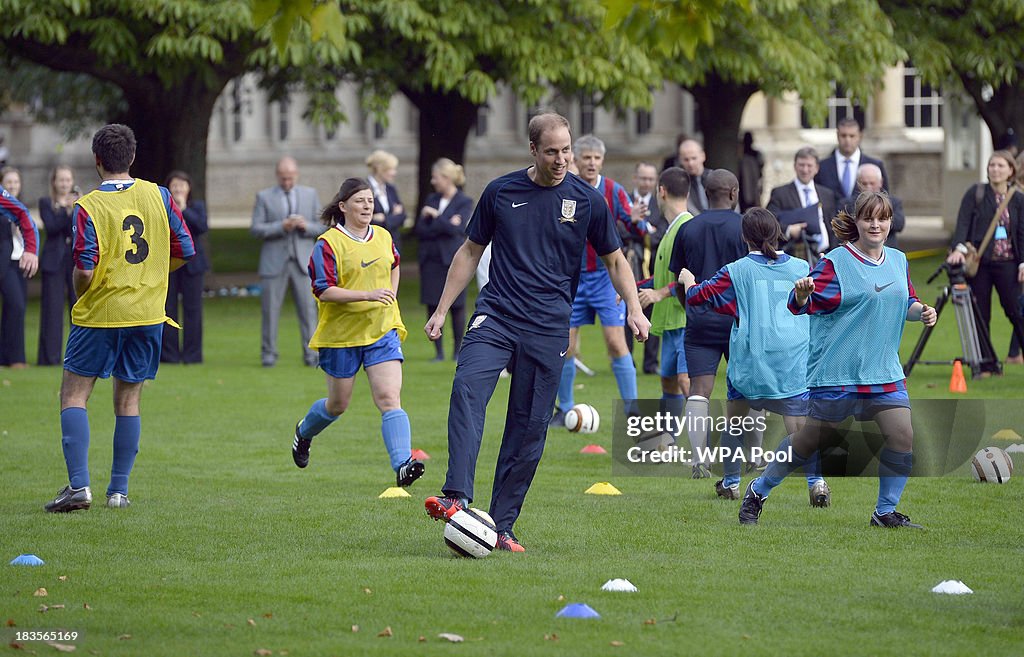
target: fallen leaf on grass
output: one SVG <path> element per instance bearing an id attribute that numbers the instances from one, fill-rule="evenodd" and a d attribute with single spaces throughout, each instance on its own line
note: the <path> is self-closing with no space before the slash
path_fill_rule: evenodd
<path id="1" fill-rule="evenodd" d="M 132 639 L 132 635 L 130 634 L 124 634 L 117 636 L 118 640 L 130 640 Z"/>
<path id="2" fill-rule="evenodd" d="M 73 652 L 77 649 L 75 645 L 57 643 L 55 642 L 47 642 L 47 646 L 48 645 L 59 651 L 64 652 Z"/>
<path id="3" fill-rule="evenodd" d="M 192 613 L 192 616 L 197 618 L 201 617 L 201 614 L 198 612 L 194 611 L 190 613 Z"/>
<path id="4" fill-rule="evenodd" d="M 32 594 L 36 597 L 46 597 L 48 594 L 47 590 L 44 588 L 40 587 Z"/>
<path id="5" fill-rule="evenodd" d="M 255 627 L 256 625 L 256 623 L 254 619 L 250 618 L 248 619 L 247 620 L 247 625 Z"/>
<path id="6" fill-rule="evenodd" d="M 550 641 L 558 641 L 559 639 L 558 635 L 555 633 L 551 633 L 553 634 L 546 634 L 544 635 L 544 639 Z"/>
<path id="7" fill-rule="evenodd" d="M 372 590 L 369 588 L 364 587 L 362 590 L 365 594 L 370 595 L 372 594 Z"/>
<path id="8" fill-rule="evenodd" d="M 465 641 L 463 637 L 459 635 L 450 633 L 439 633 L 438 637 L 454 643 L 461 642 Z"/>
<path id="9" fill-rule="evenodd" d="M 426 642 L 427 640 L 425 636 L 421 635 L 418 638 L 418 642 Z"/>
<path id="10" fill-rule="evenodd" d="M 354 634 L 355 633 L 359 632 L 360 628 L 360 626 L 358 625 L 353 625 L 351 626 L 351 630 Z"/>
<path id="11" fill-rule="evenodd" d="M 616 640 L 615 641 L 611 641 L 610 644 L 613 647 L 620 647 L 624 646 L 624 642 Z"/>
<path id="12" fill-rule="evenodd" d="M 68 579 L 69 578 L 65 575 L 62 575 L 58 577 L 58 580 L 62 582 L 66 582 Z"/>
<path id="13" fill-rule="evenodd" d="M 268 619 L 269 619 L 273 618 L 273 614 L 269 612 L 263 614 L 263 618 Z"/>
<path id="14" fill-rule="evenodd" d="M 377 634 L 378 637 L 393 637 L 393 632 L 390 626 L 386 626 L 382 631 Z"/>
<path id="15" fill-rule="evenodd" d="M 49 609 L 56 609 L 61 610 L 65 609 L 65 605 L 63 604 L 56 604 L 50 606 Z"/>
<path id="16" fill-rule="evenodd" d="M 270 650 L 266 649 L 258 649 L 253 652 L 258 657 L 271 657 L 274 653 Z"/>
<path id="17" fill-rule="evenodd" d="M 24 647 L 21 643 L 11 642 L 8 646 L 14 650 L 20 650 L 24 649 Z"/>
<path id="18" fill-rule="evenodd" d="M 16 625 L 15 621 L 14 620 L 9 618 L 6 622 L 6 626 L 9 627 L 15 627 Z"/>
<path id="19" fill-rule="evenodd" d="M 83 603 L 83 608 L 88 611 L 90 611 L 92 610 L 91 606 L 87 603 Z"/>
<path id="20" fill-rule="evenodd" d="M 566 599 L 564 595 L 559 595 L 557 599 L 557 601 L 561 602 L 566 600 Z"/>
<path id="21" fill-rule="evenodd" d="M 654 625 L 657 623 L 656 619 L 652 618 L 648 618 L 650 619 L 646 619 L 643 623 L 643 625 Z"/>

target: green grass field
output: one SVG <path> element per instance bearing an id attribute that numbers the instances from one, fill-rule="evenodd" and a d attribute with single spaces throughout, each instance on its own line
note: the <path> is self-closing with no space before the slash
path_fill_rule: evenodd
<path id="1" fill-rule="evenodd" d="M 809 509 L 804 482 L 792 478 L 775 491 L 757 528 L 737 525 L 738 503 L 715 498 L 711 479 L 612 477 L 610 457 L 578 454 L 588 441 L 611 446 L 610 420 L 595 437 L 553 432 L 516 532 L 529 552 L 474 561 L 453 558 L 442 542 L 442 525 L 426 519 L 421 500 L 438 491 L 445 471 L 447 402 L 454 365 L 428 363 L 433 351 L 420 330 L 425 319 L 413 280 L 402 287 L 401 302 L 410 336 L 406 343 L 403 401 L 413 423 L 414 445 L 432 454 L 425 477 L 411 488 L 412 498 L 379 500 L 377 495 L 394 483 L 363 374 L 350 411 L 315 441 L 309 469 L 300 472 L 289 455 L 293 425 L 325 389 L 322 373 L 303 367 L 294 312 L 283 310 L 280 363 L 272 370 L 259 367 L 259 300 L 217 297 L 206 302 L 206 364 L 164 367 L 143 394 L 143 439 L 130 490 L 133 506 L 123 513 L 103 508 L 55 517 L 41 508 L 66 481 L 58 416 L 59 369 L 0 370 L 0 654 L 58 654 L 42 642 L 11 647 L 15 630 L 75 630 L 77 654 L 100 655 L 684 655 L 1024 655 L 1023 472 L 1003 486 L 975 484 L 968 474 L 911 480 L 900 508 L 929 529 L 924 532 L 878 530 L 866 526 L 877 492 L 874 478 L 832 479 L 833 507 Z M 110 467 L 111 385 L 100 381 L 90 405 L 93 498 L 102 501 Z M 578 378 L 577 399 L 596 405 L 608 421 L 615 387 L 598 330 L 583 332 L 583 357 L 598 375 Z M 477 505 L 486 509 L 509 384 L 500 380 L 490 410 L 478 474 Z M 996 378 L 968 382 L 968 398 L 992 398 L 1018 416 L 1024 393 L 1024 366 Z M 947 366 L 920 366 L 909 380 L 912 398 L 946 398 L 950 371 Z M 925 357 L 949 357 L 959 350 L 952 315 L 943 317 Z M 585 602 L 602 614 L 600 620 L 555 619 L 556 612 L 568 602 Z M 915 281 L 923 297 L 932 303 L 939 288 L 923 284 L 936 261 L 914 261 Z M 976 592 L 968 596 L 935 595 L 929 589 L 945 579 L 961 579 Z M 624 493 L 617 497 L 583 495 L 587 486 L 609 480 Z M 610 578 L 628 578 L 638 593 L 605 593 L 599 587 Z M 47 562 L 40 568 L 6 566 L 19 553 L 35 553 Z M 34 361 L 38 306 L 32 305 L 28 322 L 29 361 Z M 1004 355 L 1009 333 L 1004 318 L 994 321 L 996 349 Z M 658 378 L 640 375 L 641 397 L 659 397 Z M 468 645 L 454 645 L 437 637 L 442 632 L 460 634 Z M 903 347 L 907 354 L 920 329 L 909 325 Z M 715 397 L 725 397 L 721 375 Z"/>

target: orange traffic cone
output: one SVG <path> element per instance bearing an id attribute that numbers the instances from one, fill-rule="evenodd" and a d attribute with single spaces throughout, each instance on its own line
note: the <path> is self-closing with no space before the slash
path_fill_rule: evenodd
<path id="1" fill-rule="evenodd" d="M 950 380 L 949 389 L 951 393 L 967 393 L 967 388 L 964 376 L 963 369 L 961 361 L 958 359 L 954 361 L 952 375 Z"/>

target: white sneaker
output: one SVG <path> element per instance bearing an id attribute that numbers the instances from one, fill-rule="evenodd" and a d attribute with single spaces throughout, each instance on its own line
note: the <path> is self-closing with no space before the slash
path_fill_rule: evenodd
<path id="1" fill-rule="evenodd" d="M 127 496 L 119 493 L 114 493 L 107 496 L 107 501 L 106 506 L 109 508 L 120 509 L 129 507 L 131 504 Z"/>

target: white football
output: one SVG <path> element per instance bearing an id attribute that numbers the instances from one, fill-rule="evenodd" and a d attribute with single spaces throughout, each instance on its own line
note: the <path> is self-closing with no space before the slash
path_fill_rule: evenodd
<path id="1" fill-rule="evenodd" d="M 565 415 L 565 427 L 571 432 L 590 434 L 597 432 L 600 425 L 600 417 L 597 411 L 593 406 L 586 404 L 577 404 L 568 411 Z"/>
<path id="2" fill-rule="evenodd" d="M 988 447 L 977 452 L 972 461 L 972 473 L 976 481 L 987 483 L 1005 483 L 1010 479 L 1013 471 L 1013 462 L 1010 456 L 1003 449 L 996 447 Z"/>
<path id="3" fill-rule="evenodd" d="M 490 516 L 484 511 L 473 508 L 458 511 L 447 520 L 444 529 L 444 539 L 447 546 L 458 556 L 470 558 L 482 558 L 488 556 L 495 547 L 497 540 L 496 526 Z"/>

